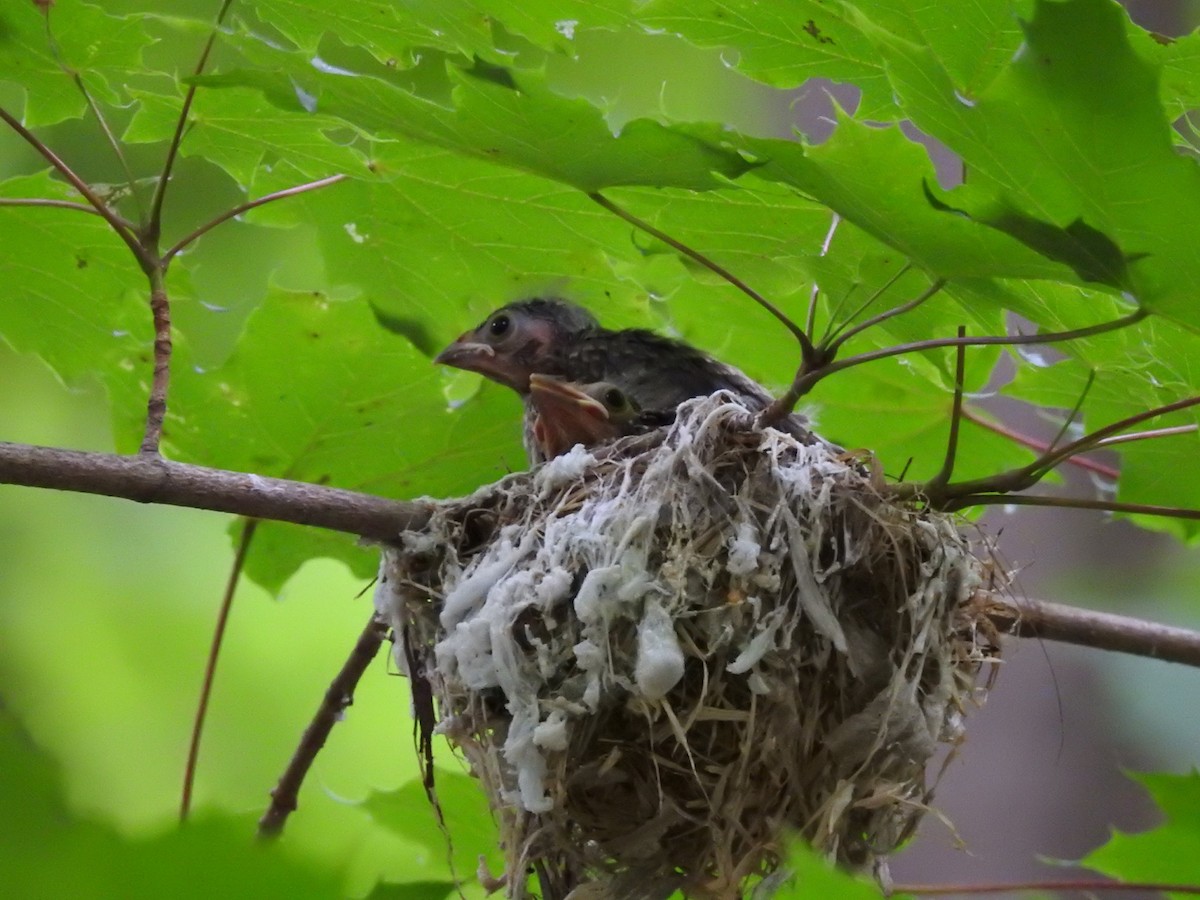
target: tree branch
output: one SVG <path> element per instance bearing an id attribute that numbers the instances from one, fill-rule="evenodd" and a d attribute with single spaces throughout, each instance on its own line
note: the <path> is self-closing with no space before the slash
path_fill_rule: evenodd
<path id="1" fill-rule="evenodd" d="M 167 395 L 170 372 L 170 360 L 173 346 L 171 334 L 170 306 L 166 291 L 162 268 L 158 267 L 148 273 L 151 287 L 150 306 L 154 331 L 153 356 L 154 362 L 150 392 L 147 401 L 147 413 L 143 438 L 140 448 L 140 453 L 158 455 L 167 406 Z"/>
<path id="2" fill-rule="evenodd" d="M 981 493 L 958 496 L 936 508 L 946 512 L 952 512 L 973 506 L 996 505 L 1032 506 L 1074 509 L 1086 509 L 1192 520 L 1200 520 L 1200 510 L 1147 504 L 1129 503 L 1109 500 L 1061 496 L 995 493 Z"/>
<path id="3" fill-rule="evenodd" d="M 1124 616 L 1028 598 L 1005 600 L 1000 607 L 990 610 L 989 618 L 1003 631 L 1025 638 L 1037 638 L 1200 667 L 1200 633 L 1193 631 Z"/>
<path id="4" fill-rule="evenodd" d="M 0 442 L 0 483 L 4 483 L 112 496 L 144 503 L 160 503 L 320 527 L 380 541 L 391 541 L 402 531 L 424 527 L 434 507 L 429 503 L 395 501 L 352 491 L 287 480 L 172 462 L 156 456 L 129 456 L 66 450 Z"/>
<path id="5" fill-rule="evenodd" d="M 275 838 L 281 833 L 287 818 L 296 808 L 299 790 L 317 754 L 324 745 L 333 727 L 353 701 L 354 690 L 365 671 L 378 652 L 389 629 L 389 625 L 373 613 L 342 668 L 332 681 L 285 771 L 271 793 L 272 802 L 258 822 L 258 836 L 262 838 Z"/>
<path id="6" fill-rule="evenodd" d="M 345 490 L 286 480 L 177 463 L 151 456 L 129 456 L 64 450 L 0 442 L 0 482 L 113 496 L 145 503 L 162 503 L 327 528 L 383 542 L 394 540 L 401 531 L 425 528 L 437 506 L 435 502 L 400 502 Z M 1155 624 L 1131 618 L 1032 600 L 999 600 L 989 614 L 1001 629 L 1022 637 L 1038 637 L 1200 666 L 1200 633 Z"/>

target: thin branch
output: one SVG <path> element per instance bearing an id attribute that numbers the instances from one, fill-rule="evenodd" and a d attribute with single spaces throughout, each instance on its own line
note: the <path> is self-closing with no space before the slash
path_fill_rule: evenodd
<path id="1" fill-rule="evenodd" d="M 963 418 L 1010 440 L 1041 453 L 1049 450 L 1051 445 L 1047 442 L 1032 437 L 1016 431 L 982 416 L 965 407 L 961 410 Z M 1114 480 L 1119 477 L 1119 470 L 1115 468 L 1099 462 L 1077 456 L 1071 456 L 1065 462 Z M 1097 449 L 1107 445 L 1102 440 L 1092 449 Z M 1144 432 L 1149 436 L 1157 436 L 1150 432 Z M 1191 426 L 1180 426 L 1184 428 L 1191 428 Z M 1116 441 L 1114 437 L 1108 441 Z M 1131 436 L 1119 436 L 1125 438 Z"/>
<path id="2" fill-rule="evenodd" d="M 1101 449 L 1124 443 L 1188 434 L 1194 434 L 1200 431 L 1200 426 L 1193 424 L 1189 425 L 1173 426 L 1133 433 L 1116 435 L 1101 439 L 1095 443 L 1092 449 Z"/>
<path id="3" fill-rule="evenodd" d="M 774 400 L 759 416 L 760 425 L 769 425 L 789 414 L 802 396 L 827 375 L 855 364 L 868 361 L 872 354 L 863 354 L 838 362 L 832 361 L 841 342 L 835 342 L 832 346 L 823 344 L 810 355 L 803 358 L 792 384 L 782 395 Z M 889 311 L 887 317 L 918 305 L 940 290 L 945 284 L 945 279 L 938 279 L 915 300 Z M 911 344 L 907 344 L 875 352 L 874 359 L 909 352 L 913 349 L 929 349 Z M 964 338 L 944 339 L 938 346 L 955 346 L 963 343 Z M 975 340 L 988 343 L 989 338 L 980 338 L 965 342 L 969 346 Z"/>
<path id="4" fill-rule="evenodd" d="M 164 267 L 170 262 L 172 258 L 194 241 L 217 226 L 247 211 L 274 201 L 314 190 L 340 182 L 348 178 L 346 174 L 338 174 L 311 182 L 278 191 L 238 205 L 230 209 L 196 229 L 178 242 L 163 254 L 162 258 Z"/>
<path id="5" fill-rule="evenodd" d="M 131 229 L 130 224 L 120 216 L 99 197 L 78 175 L 43 142 L 27 129 L 4 108 L 0 106 L 0 118 L 14 130 L 56 169 L 89 203 L 127 245 L 143 269 L 149 273 L 158 263 L 141 243 Z"/>
<path id="6" fill-rule="evenodd" d="M 1014 893 L 1021 891 L 1056 892 L 1135 891 L 1140 892 L 1200 894 L 1200 885 L 1193 885 L 1147 882 L 1129 882 L 1081 879 L 1077 880 L 1056 880 L 983 884 L 894 884 L 891 889 L 896 894 L 914 894 L 927 896 Z"/>
<path id="7" fill-rule="evenodd" d="M 933 282 L 937 289 L 924 292 L 916 298 L 904 304 L 891 308 L 852 327 L 846 328 L 850 323 L 867 309 L 913 267 L 911 263 L 907 263 L 879 288 L 840 326 L 829 335 L 824 343 L 826 352 L 832 354 L 853 336 L 887 320 L 908 312 L 924 303 L 945 285 L 945 279 Z"/>
<path id="8" fill-rule="evenodd" d="M 969 346 L 1048 344 L 1078 339 L 1108 332 L 1131 326 L 1144 319 L 1150 314 L 1146 308 L 1138 308 L 1134 312 L 1115 320 L 1091 326 L 1060 332 L 1028 335 L 1024 334 L 988 336 L 967 338 L 941 338 L 907 343 L 851 356 L 806 373 L 799 378 L 788 395 L 794 394 L 797 400 L 809 391 L 817 383 L 835 372 L 876 360 L 909 353 L 962 345 Z"/>
<path id="9" fill-rule="evenodd" d="M 1200 396 L 1194 396 L 1160 406 L 1118 421 L 1103 427 L 1061 447 L 1046 455 L 1043 460 L 1034 464 L 1042 474 L 1055 466 L 1064 459 L 1072 455 L 1092 449 L 1097 441 L 1125 431 L 1132 426 L 1156 417 L 1200 405 Z"/>
<path id="10" fill-rule="evenodd" d="M 711 271 L 748 296 L 770 313 L 790 331 L 800 344 L 803 359 L 808 360 L 814 358 L 815 347 L 806 332 L 777 307 L 731 272 L 697 251 L 668 235 L 649 223 L 628 212 L 598 192 L 589 192 L 587 196 L 603 208 L 669 246 Z"/>
<path id="11" fill-rule="evenodd" d="M 4 483 L 112 496 L 144 503 L 160 503 L 320 527 L 387 543 L 403 531 L 424 527 L 434 507 L 431 503 L 394 501 L 366 494 L 276 478 L 183 464 L 148 455 L 129 456 L 66 450 L 0 442 L 0 483 Z"/>
<path id="12" fill-rule="evenodd" d="M 997 505 L 1033 506 L 1096 510 L 1191 520 L 1200 520 L 1200 510 L 1145 504 L 1130 503 L 1097 499 L 1042 495 L 991 493 L 972 493 L 954 497 L 944 504 L 937 504 L 936 508 L 948 512 L 955 511 L 974 506 Z"/>
<path id="13" fill-rule="evenodd" d="M 161 230 L 162 211 L 166 190 L 188 121 L 191 107 L 197 90 L 197 85 L 194 81 L 188 88 L 180 111 L 175 130 L 169 145 L 161 174 L 157 182 L 151 205 L 151 212 L 145 227 L 147 242 L 152 246 L 157 245 Z M 221 25 L 233 1 L 224 0 L 218 12 L 212 29 L 205 43 L 194 70 L 194 75 L 198 76 L 203 73 Z"/>
<path id="14" fill-rule="evenodd" d="M 101 215 L 95 207 L 77 202 L 45 198 L 0 198 L 0 206 L 61 208 L 84 212 L 93 215 Z M 127 227 L 130 224 L 126 222 Z"/>
<path id="15" fill-rule="evenodd" d="M 186 821 L 190 812 L 201 739 L 215 679 L 216 666 L 227 628 L 229 616 L 236 590 L 257 525 L 257 520 L 244 520 L 242 532 L 223 594 L 203 676 L 200 695 L 193 723 L 185 769 L 179 816 L 181 821 Z"/>
<path id="16" fill-rule="evenodd" d="M 313 718 L 304 733 L 296 751 L 271 794 L 272 801 L 258 823 L 258 837 L 263 838 L 275 838 L 281 833 L 287 818 L 297 807 L 299 789 L 317 754 L 324 745 L 333 727 L 353 701 L 353 695 L 359 681 L 378 652 L 390 626 L 376 614 L 372 615 L 349 656 L 325 693 Z"/>
<path id="17" fill-rule="evenodd" d="M 958 445 L 960 423 L 962 418 L 962 406 L 965 378 L 965 359 L 966 347 L 960 344 L 956 349 L 955 381 L 950 426 L 945 457 L 941 469 L 927 484 L 928 489 L 933 490 L 945 485 L 949 482 L 954 470 Z M 958 326 L 957 333 L 959 338 L 965 337 L 966 326 Z"/>
<path id="18" fill-rule="evenodd" d="M 63 73 L 69 76 L 83 97 L 126 176 L 129 188 L 140 217 L 144 219 L 145 213 L 137 187 L 136 179 L 120 144 L 111 129 L 103 113 L 88 89 L 79 72 L 67 64 L 63 57 L 52 29 L 50 16 L 52 7 L 47 5 L 44 9 L 47 42 L 51 52 Z"/>
<path id="19" fill-rule="evenodd" d="M 143 438 L 140 448 L 140 453 L 157 455 L 166 413 L 172 346 L 170 308 L 163 278 L 163 270 L 160 266 L 150 272 L 151 292 L 150 305 L 155 336 L 153 348 L 154 360 L 151 388 L 147 403 L 147 414 Z"/>
<path id="20" fill-rule="evenodd" d="M 931 504 L 939 509 L 962 508 L 964 504 L 957 501 L 970 495 L 972 502 L 964 505 L 976 505 L 980 503 L 980 496 L 992 494 L 1003 495 L 1030 488 L 1059 464 L 1074 455 L 1094 449 L 1098 441 L 1121 432 L 1148 419 L 1200 405 L 1200 395 L 1172 402 L 1114 422 L 1065 445 L 1048 451 L 1028 465 L 993 475 L 954 484 L 945 485 L 935 492 L 927 490 L 923 485 L 896 485 L 894 490 L 899 498 L 921 494 L 927 496 Z M 1191 518 L 1177 513 L 1162 513 L 1174 517 Z"/>

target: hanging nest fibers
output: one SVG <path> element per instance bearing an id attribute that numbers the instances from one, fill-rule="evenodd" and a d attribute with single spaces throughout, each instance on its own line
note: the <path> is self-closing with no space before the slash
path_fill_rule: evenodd
<path id="1" fill-rule="evenodd" d="M 981 698 L 976 675 L 998 652 L 983 612 L 1000 574 L 974 554 L 951 517 L 889 500 L 861 460 L 821 442 L 807 444 L 772 428 L 756 429 L 752 414 L 724 393 L 685 403 L 672 427 L 590 453 L 579 447 L 529 473 L 516 474 L 439 509 L 426 531 L 405 533 L 385 554 L 376 604 L 395 626 L 399 664 L 437 696 L 437 727 L 465 754 L 500 823 L 508 897 L 528 897 L 528 875 L 535 872 L 544 898 L 663 898 L 679 888 L 690 897 L 738 897 L 749 878 L 773 871 L 792 832 L 849 868 L 871 869 L 912 832 L 929 799 L 924 767 L 939 745 L 961 739 L 963 710 Z"/>

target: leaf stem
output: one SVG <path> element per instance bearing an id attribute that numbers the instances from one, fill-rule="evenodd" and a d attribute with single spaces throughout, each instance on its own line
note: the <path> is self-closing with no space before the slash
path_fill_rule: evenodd
<path id="1" fill-rule="evenodd" d="M 119 141 L 115 137 L 106 119 L 78 71 L 66 63 L 52 29 L 51 22 L 51 14 L 52 6 L 46 6 L 44 10 L 47 41 L 50 51 L 63 73 L 69 76 L 85 100 L 108 144 L 123 170 L 141 222 L 145 225 L 145 212 L 137 186 L 137 182 Z"/>
<path id="2" fill-rule="evenodd" d="M 93 215 L 101 215 L 94 206 L 71 201 L 47 198 L 0 198 L 0 206 L 61 208 L 84 212 Z"/>
<path id="3" fill-rule="evenodd" d="M 233 600 L 258 522 L 254 519 L 245 519 L 242 524 L 242 531 L 223 594 L 205 666 L 200 693 L 192 728 L 182 787 L 179 818 L 181 822 L 186 820 L 190 814 L 201 739 L 215 680 L 216 667 L 227 628 Z"/>
<path id="4" fill-rule="evenodd" d="M 336 174 L 319 180 L 284 189 L 238 205 L 224 212 L 196 229 L 167 250 L 162 257 L 164 267 L 171 262 L 172 258 L 201 236 L 221 224 L 251 209 L 265 205 L 274 201 L 314 190 L 340 182 L 348 178 L 346 174 Z"/>
<path id="5" fill-rule="evenodd" d="M 840 337 L 835 333 L 833 342 L 828 349 L 835 352 L 852 337 L 887 320 L 909 312 L 921 305 L 937 293 L 945 284 L 945 280 L 935 283 L 937 290 L 927 290 L 909 302 L 891 308 L 841 333 Z M 902 276 L 912 268 L 911 264 L 907 264 L 872 297 L 871 302 L 889 288 Z"/>
<path id="6" fill-rule="evenodd" d="M 598 192 L 590 192 L 586 195 L 596 203 L 632 225 L 664 243 L 711 271 L 752 299 L 784 325 L 799 342 L 803 359 L 808 360 L 814 358 L 815 349 L 811 340 L 806 332 L 777 307 L 731 272 L 709 258 L 624 209 Z"/>

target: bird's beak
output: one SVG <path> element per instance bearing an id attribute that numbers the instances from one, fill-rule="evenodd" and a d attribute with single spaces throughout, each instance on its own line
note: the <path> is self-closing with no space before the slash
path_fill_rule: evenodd
<path id="1" fill-rule="evenodd" d="M 524 394 L 528 389 L 525 372 L 511 358 L 511 354 L 507 355 L 498 354 L 492 346 L 472 339 L 475 332 L 466 332 L 444 349 L 434 358 L 433 362 L 477 373 Z"/>
<path id="2" fill-rule="evenodd" d="M 480 370 L 475 367 L 495 357 L 495 350 L 490 346 L 481 342 L 471 340 L 473 333 L 469 331 L 464 333 L 439 353 L 434 359 L 433 363 L 476 371 Z"/>

